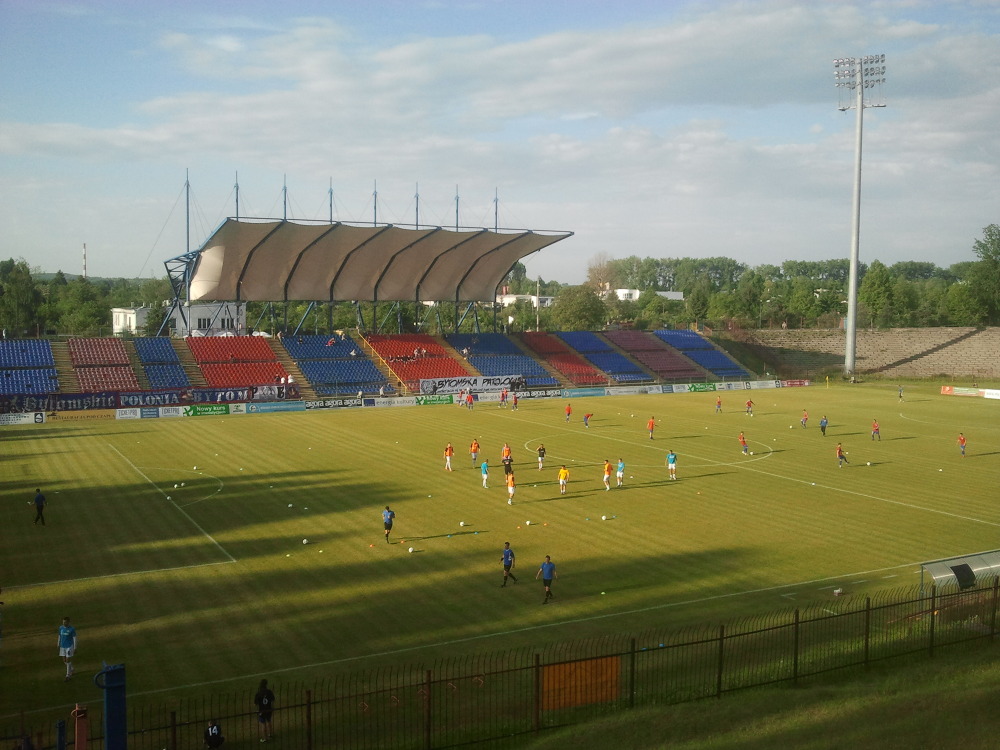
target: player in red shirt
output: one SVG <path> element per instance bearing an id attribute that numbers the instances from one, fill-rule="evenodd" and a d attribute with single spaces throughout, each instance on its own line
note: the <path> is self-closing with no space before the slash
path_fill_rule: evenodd
<path id="1" fill-rule="evenodd" d="M 871 433 L 873 442 L 877 437 L 879 442 L 881 441 L 880 434 L 880 428 L 879 424 L 877 420 L 873 420 Z"/>
<path id="2" fill-rule="evenodd" d="M 966 456 L 966 443 L 967 441 L 963 433 L 960 433 L 957 440 L 957 443 L 960 448 L 961 454 L 963 458 Z"/>
<path id="3" fill-rule="evenodd" d="M 802 425 L 803 429 L 807 427 L 808 415 L 807 411 L 803 409 L 802 417 L 800 421 Z"/>
<path id="4" fill-rule="evenodd" d="M 753 410 L 754 402 L 751 400 L 747 400 L 746 405 L 746 414 L 753 416 Z"/>
<path id="5" fill-rule="evenodd" d="M 738 437 L 738 440 L 742 447 L 742 453 L 747 456 L 748 453 L 748 445 L 745 437 L 743 432 L 741 431 Z"/>

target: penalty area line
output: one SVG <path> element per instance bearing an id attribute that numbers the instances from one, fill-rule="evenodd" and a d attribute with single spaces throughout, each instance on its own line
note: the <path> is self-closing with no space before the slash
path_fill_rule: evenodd
<path id="1" fill-rule="evenodd" d="M 28 589 L 54 585 L 61 585 L 73 583 L 79 583 L 134 576 L 138 576 L 172 572 L 212 566 L 232 564 L 236 560 L 229 560 L 161 568 L 130 571 L 77 578 L 12 585 L 6 588 L 11 589 Z"/>
<path id="2" fill-rule="evenodd" d="M 202 534 L 214 544 L 222 554 L 226 556 L 230 562 L 236 562 L 236 560 L 215 538 L 204 529 L 180 506 L 176 503 L 147 475 L 112 444 L 108 444 L 133 470 L 141 476 L 158 492 Z"/>

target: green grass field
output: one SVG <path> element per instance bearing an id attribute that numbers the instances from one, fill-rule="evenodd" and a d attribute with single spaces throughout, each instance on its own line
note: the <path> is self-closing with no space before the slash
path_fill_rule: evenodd
<path id="1" fill-rule="evenodd" d="M 0 717 L 65 715 L 65 706 L 100 696 L 90 679 L 103 663 L 127 663 L 131 705 L 215 692 L 254 689 L 258 678 L 309 681 L 335 674 L 647 629 L 711 622 L 830 602 L 837 587 L 849 596 L 918 584 L 920 561 L 1000 547 L 1000 402 L 938 395 L 939 384 L 907 385 L 905 402 L 898 403 L 895 385 L 862 385 L 754 391 L 755 417 L 743 414 L 744 392 L 723 393 L 724 413 L 714 414 L 715 393 L 573 399 L 574 421 L 564 422 L 564 400 L 523 401 L 516 413 L 483 403 L 473 411 L 444 406 L 162 420 L 54 422 L 43 426 L 2 428 L 0 511 L 4 633 L 0 654 Z M 71 616 L 80 638 L 74 681 L 64 682 L 55 633 L 63 615 Z M 555 601 L 546 607 L 534 573 L 546 553 L 558 564 Z M 512 446 L 519 489 L 508 507 L 499 458 L 504 441 Z M 519 584 L 501 589 L 500 547 L 509 540 L 517 553 Z M 475 437 L 493 466 L 490 487 L 484 490 L 466 451 Z M 626 461 L 626 487 L 604 492 L 600 465 Z M 41 487 L 49 501 L 46 527 L 32 525 L 34 488 Z M 384 542 L 380 511 L 388 503 L 397 514 L 391 545 Z M 668 482 L 663 457 L 669 448 L 679 453 L 678 482 Z M 563 462 L 572 470 L 568 495 L 559 496 L 555 472 Z M 455 472 L 444 472 L 443 449 L 448 440 L 456 446 Z M 540 441 L 549 449 L 545 469 L 538 472 L 534 450 Z M 842 440 L 851 463 L 839 470 L 833 448 Z M 969 438 L 969 457 L 961 459 L 955 440 L 960 430 Z M 742 456 L 736 435 L 743 429 L 754 456 Z M 882 442 L 869 439 L 872 418 L 881 421 Z M 644 429 L 650 414 L 659 422 L 652 442 Z M 817 424 L 824 413 L 831 419 L 827 438 Z M 811 414 L 807 430 L 798 425 L 803 407 Z M 586 410 L 595 412 L 588 430 L 579 419 Z"/>

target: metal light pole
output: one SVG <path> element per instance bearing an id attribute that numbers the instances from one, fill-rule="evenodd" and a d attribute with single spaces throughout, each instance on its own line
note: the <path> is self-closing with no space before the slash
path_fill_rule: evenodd
<path id="1" fill-rule="evenodd" d="M 838 58 L 834 60 L 835 85 L 839 92 L 839 110 L 844 111 L 856 108 L 855 164 L 852 223 L 852 239 L 849 269 L 848 309 L 845 325 L 846 335 L 844 373 L 852 377 L 855 371 L 856 347 L 858 268 L 859 256 L 863 110 L 868 107 L 885 107 L 881 89 L 885 82 L 885 54 L 865 56 L 861 58 Z"/>

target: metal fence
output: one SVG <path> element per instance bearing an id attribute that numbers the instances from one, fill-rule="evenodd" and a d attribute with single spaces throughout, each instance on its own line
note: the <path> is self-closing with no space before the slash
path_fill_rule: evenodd
<path id="1" fill-rule="evenodd" d="M 1000 579 L 995 578 L 974 588 L 936 587 L 922 593 L 899 589 L 856 601 L 840 600 L 832 606 L 772 614 L 716 626 L 612 636 L 587 641 L 565 643 L 539 650 L 524 649 L 436 662 L 432 665 L 386 668 L 309 684 L 291 683 L 277 686 L 273 728 L 283 748 L 443 748 L 525 735 L 637 706 L 668 705 L 723 695 L 748 688 L 787 682 L 913 654 L 932 656 L 945 647 L 997 637 Z M 167 705 L 133 706 L 129 716 L 129 748 L 155 750 L 203 747 L 202 734 L 210 718 L 219 720 L 230 748 L 257 742 L 259 728 L 249 692 L 197 697 Z M 28 732 L 37 750 L 57 747 L 55 729 L 34 726 L 26 730 L 24 718 L 19 726 L 0 731 L 0 748 Z M 93 735 L 100 735 L 101 712 L 90 711 Z M 87 748 L 101 748 L 101 737 L 92 735 Z M 74 747 L 72 729 L 66 746 Z"/>

